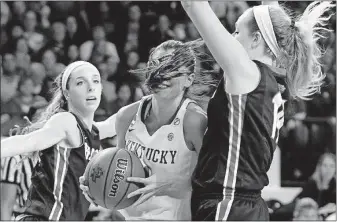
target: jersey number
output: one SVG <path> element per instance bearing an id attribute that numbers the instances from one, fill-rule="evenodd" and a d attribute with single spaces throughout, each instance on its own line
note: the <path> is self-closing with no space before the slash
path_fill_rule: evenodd
<path id="1" fill-rule="evenodd" d="M 277 144 L 279 136 L 279 131 L 283 125 L 284 121 L 284 101 L 282 100 L 281 93 L 279 92 L 273 97 L 272 101 L 274 105 L 273 124 L 272 129 L 272 133 L 271 137 Z"/>

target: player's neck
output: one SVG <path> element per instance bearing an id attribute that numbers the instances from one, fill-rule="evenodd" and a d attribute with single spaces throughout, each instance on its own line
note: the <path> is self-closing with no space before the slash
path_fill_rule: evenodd
<path id="1" fill-rule="evenodd" d="M 89 130 L 90 131 L 91 131 L 93 123 L 94 113 L 87 113 L 79 112 L 79 111 L 75 109 L 70 109 L 72 110 L 68 110 L 71 112 L 81 119 L 82 121 Z"/>
<path id="2" fill-rule="evenodd" d="M 254 60 L 256 60 L 261 62 L 270 66 L 273 66 L 273 61 L 271 57 L 265 56 L 261 56 L 263 57 L 259 57 Z"/>
<path id="3" fill-rule="evenodd" d="M 158 121 L 164 123 L 162 124 L 166 124 L 173 116 L 177 111 L 179 107 L 181 104 L 183 97 L 183 95 L 173 99 L 166 100 L 164 99 L 157 99 L 154 97 L 152 97 L 152 108 L 150 112 L 152 112 L 152 113 L 157 120 Z"/>

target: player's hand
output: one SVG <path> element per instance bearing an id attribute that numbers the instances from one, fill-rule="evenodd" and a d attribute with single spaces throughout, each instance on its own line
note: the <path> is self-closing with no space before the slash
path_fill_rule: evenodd
<path id="1" fill-rule="evenodd" d="M 151 197 L 159 194 L 168 189 L 172 186 L 172 183 L 167 181 L 161 180 L 160 179 L 156 174 L 154 174 L 147 178 L 131 177 L 127 178 L 127 181 L 130 182 L 139 183 L 144 185 L 145 187 L 139 189 L 129 194 L 127 197 L 130 198 L 134 196 L 141 195 L 137 201 L 132 206 L 136 206 L 146 201 L 151 198 Z"/>
<path id="2" fill-rule="evenodd" d="M 153 196 L 158 195 L 169 195 L 173 197 L 178 197 L 185 194 L 183 194 L 178 191 L 184 191 L 188 184 L 185 179 L 183 174 L 176 174 L 178 173 L 173 174 L 169 172 L 162 172 L 159 174 L 154 173 L 147 178 L 132 177 L 128 177 L 127 180 L 128 182 L 132 182 L 145 185 L 145 187 L 139 189 L 129 194 L 127 197 L 130 198 L 134 196 L 141 195 L 139 198 L 132 206 L 136 206 L 148 200 Z M 150 172 L 152 172 L 151 165 L 149 161 L 145 158 L 142 159 L 147 167 L 148 166 Z"/>
<path id="3" fill-rule="evenodd" d="M 157 194 L 170 185 L 165 182 L 167 181 L 160 181 L 156 174 L 152 174 L 151 164 L 150 163 L 148 159 L 143 154 L 143 159 L 142 157 L 141 161 L 144 166 L 144 169 L 150 176 L 146 178 L 134 177 L 128 177 L 126 181 L 141 184 L 143 184 L 144 187 L 137 190 L 131 193 L 126 197 L 130 198 L 138 195 L 142 195 L 139 198 L 132 206 L 136 206 L 144 202 L 153 196 Z"/>
<path id="4" fill-rule="evenodd" d="M 89 202 L 97 207 L 98 205 L 94 202 L 94 198 L 90 196 L 89 191 L 88 182 L 86 181 L 84 176 L 81 176 L 79 179 L 80 185 L 80 189 L 81 189 L 83 194 L 85 197 Z"/>

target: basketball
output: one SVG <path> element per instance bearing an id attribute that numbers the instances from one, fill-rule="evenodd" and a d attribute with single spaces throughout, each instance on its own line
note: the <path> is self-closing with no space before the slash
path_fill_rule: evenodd
<path id="1" fill-rule="evenodd" d="M 127 198 L 128 194 L 142 187 L 126 181 L 127 177 L 138 177 L 145 178 L 145 172 L 139 158 L 133 153 L 125 149 L 115 148 L 108 148 L 101 151 L 92 158 L 88 164 L 84 173 L 87 184 L 86 184 L 89 188 L 89 195 L 94 198 L 95 203 L 107 209 L 116 209 L 116 210 L 125 208 L 133 204 L 139 197 L 139 195 L 131 198 Z"/>

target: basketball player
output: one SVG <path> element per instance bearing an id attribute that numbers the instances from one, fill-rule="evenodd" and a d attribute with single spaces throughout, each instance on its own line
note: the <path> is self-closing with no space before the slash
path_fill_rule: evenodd
<path id="1" fill-rule="evenodd" d="M 319 90 L 324 77 L 318 60 L 321 55 L 317 43 L 320 36 L 317 32 L 323 30 L 317 26 L 327 23 L 327 17 L 323 17 L 324 13 L 333 6 L 328 2 L 312 3 L 299 19 L 292 19 L 278 4 L 257 6 L 244 12 L 237 22 L 235 31 L 232 35 L 224 28 L 212 10 L 207 1 L 194 1 L 188 2 L 182 1 L 183 7 L 198 30 L 215 59 L 224 71 L 224 76 L 208 106 L 208 128 L 205 134 L 197 165 L 192 180 L 193 191 L 192 198 L 192 220 L 269 220 L 268 209 L 260 194 L 263 187 L 268 184 L 267 172 L 271 164 L 273 155 L 278 139 L 278 133 L 283 124 L 283 106 L 285 97 L 280 94 L 289 93 L 289 98 L 307 99 Z"/>
<path id="2" fill-rule="evenodd" d="M 51 102 L 38 121 L 28 127 L 25 134 L 10 137 L 1 141 L 1 153 L 2 157 L 7 157 L 27 153 L 34 153 L 34 158 L 38 158 L 39 161 L 34 169 L 31 179 L 32 184 L 29 191 L 24 213 L 18 216 L 17 220 L 29 221 L 32 220 L 84 220 L 89 208 L 89 202 L 85 199 L 79 186 L 78 178 L 83 174 L 87 164 L 93 155 L 99 151 L 100 144 L 98 132 L 97 128 L 93 127 L 93 121 L 94 113 L 100 102 L 102 88 L 99 71 L 92 64 L 82 61 L 77 61 L 67 66 L 64 71 L 57 79 L 57 89 Z"/>
<path id="3" fill-rule="evenodd" d="M 201 146 L 202 138 L 206 129 L 207 119 L 203 110 L 198 104 L 205 101 L 202 95 L 209 91 L 214 81 L 209 73 L 197 66 L 197 62 L 200 58 L 201 54 L 198 49 L 202 46 L 203 42 L 197 41 L 186 43 L 170 40 L 161 44 L 151 53 L 147 68 L 134 72 L 148 75 L 145 82 L 152 94 L 144 97 L 140 101 L 122 108 L 116 115 L 116 129 L 118 147 L 123 147 L 137 154 L 151 170 L 152 175 L 147 178 L 129 178 L 130 182 L 144 183 L 145 187 L 138 190 L 128 196 L 142 194 L 141 198 L 131 206 L 119 211 L 127 220 L 191 220 L 190 206 L 191 194 L 191 176 L 197 159 L 197 155 Z"/>

